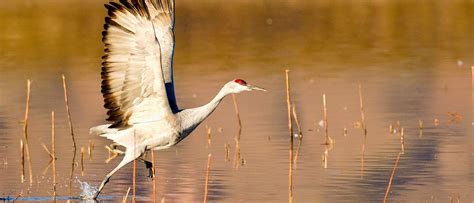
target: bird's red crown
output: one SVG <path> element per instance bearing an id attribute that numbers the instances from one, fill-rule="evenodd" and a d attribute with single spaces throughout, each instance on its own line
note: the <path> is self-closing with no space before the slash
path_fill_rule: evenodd
<path id="1" fill-rule="evenodd" d="M 241 85 L 246 86 L 247 85 L 246 81 L 245 81 L 241 79 L 237 79 L 233 81 Z"/>

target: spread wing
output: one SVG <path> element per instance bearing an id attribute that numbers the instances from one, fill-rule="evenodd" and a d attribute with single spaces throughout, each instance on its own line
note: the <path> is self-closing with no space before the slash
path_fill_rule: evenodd
<path id="1" fill-rule="evenodd" d="M 151 19 L 156 28 L 155 31 L 156 35 L 159 39 L 161 45 L 162 61 L 162 66 L 167 94 L 171 109 L 175 113 L 179 111 L 176 101 L 174 88 L 173 69 L 174 42 L 174 0 L 158 0 L 153 2 L 160 7 L 167 11 L 158 15 L 154 15 L 155 17 Z"/>
<path id="2" fill-rule="evenodd" d="M 108 15 L 105 19 L 103 38 L 105 46 L 105 54 L 102 58 L 102 91 L 104 99 L 104 107 L 108 109 L 108 121 L 114 122 L 110 127 L 123 127 L 134 123 L 156 120 L 172 114 L 165 85 L 165 81 L 172 79 L 171 61 L 173 53 L 173 16 L 174 4 L 166 0 L 154 2 L 150 0 L 133 0 L 129 2 L 125 0 L 121 0 L 120 3 L 111 2 L 105 6 L 108 10 Z M 167 60 L 163 58 L 171 58 Z"/>

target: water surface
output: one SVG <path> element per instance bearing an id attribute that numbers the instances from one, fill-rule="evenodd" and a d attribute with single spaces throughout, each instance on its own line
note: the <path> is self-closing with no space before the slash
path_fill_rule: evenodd
<path id="1" fill-rule="evenodd" d="M 310 3 L 299 1 L 208 1 L 199 5 L 189 0 L 177 0 L 175 74 L 178 105 L 182 108 L 194 107 L 208 102 L 228 80 L 239 78 L 266 88 L 268 92 L 252 92 L 237 95 L 242 124 L 239 167 L 234 166 L 236 144 L 233 137 L 238 136 L 239 128 L 231 98 L 226 98 L 216 112 L 209 118 L 188 138 L 175 147 L 155 153 L 157 166 L 157 200 L 165 198 L 166 202 L 198 202 L 203 200 L 207 155 L 213 154 L 209 186 L 209 199 L 213 202 L 284 202 L 288 200 L 288 176 L 289 138 L 287 123 L 284 69 L 290 68 L 292 96 L 303 130 L 304 137 L 293 172 L 293 194 L 295 202 L 382 202 L 397 155 L 401 150 L 400 135 L 389 133 L 389 125 L 399 122 L 404 129 L 404 152 L 400 158 L 392 184 L 391 202 L 446 202 L 459 197 L 462 203 L 472 201 L 472 81 L 470 69 L 474 62 L 473 41 L 473 3 L 469 1 L 363 1 L 359 2 L 329 1 Z M 108 154 L 104 146 L 110 144 L 108 140 L 88 135 L 89 128 L 104 123 L 105 113 L 100 92 L 100 58 L 103 49 L 100 38 L 105 10 L 102 5 L 105 1 L 32 1 L 23 2 L 1 2 L 0 7 L 0 153 L 1 167 L 0 196 L 5 197 L 23 196 L 25 201 L 35 201 L 39 197 L 50 197 L 52 193 L 51 167 L 45 171 L 49 158 L 41 143 L 50 146 L 51 132 L 50 111 L 56 112 L 58 195 L 64 197 L 69 195 L 68 185 L 73 154 L 62 91 L 61 73 L 68 78 L 71 110 L 78 147 L 85 149 L 84 170 L 81 174 L 80 155 L 77 151 L 75 177 L 96 185 L 119 163 L 120 157 L 105 164 Z M 33 167 L 33 184 L 21 183 L 20 144 L 27 78 L 32 80 L 29 132 Z M 105 201 L 118 201 L 132 184 L 132 167 L 131 163 L 116 174 L 104 191 Z M 152 182 L 146 177 L 148 172 L 139 162 L 137 173 L 137 194 L 142 201 L 152 201 Z M 318 124 L 323 118 L 322 94 L 327 96 L 329 134 L 335 142 L 332 147 L 324 146 L 324 130 Z M 368 132 L 366 137 L 357 124 L 361 120 L 358 88 L 361 84 Z M 225 161 L 224 144 L 230 144 L 230 161 Z M 72 195 L 77 197 L 80 193 L 79 183 L 73 182 Z M 208 145 L 206 125 L 212 129 L 212 142 Z M 90 159 L 87 150 L 90 142 L 94 145 Z M 463 117 L 455 121 L 449 112 Z M 419 129 L 420 119 L 424 126 L 422 134 Z M 327 150 L 327 163 L 322 162 Z M 295 152 L 299 143 L 295 139 Z"/>

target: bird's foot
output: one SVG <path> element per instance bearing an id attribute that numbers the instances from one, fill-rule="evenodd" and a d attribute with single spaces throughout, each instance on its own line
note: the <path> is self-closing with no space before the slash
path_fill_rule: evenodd
<path id="1" fill-rule="evenodd" d="M 155 176 L 154 174 L 155 174 L 154 168 L 152 163 L 148 161 L 146 161 L 144 162 L 146 167 L 149 171 L 149 173 L 148 178 L 149 176 L 152 180 Z"/>
<path id="2" fill-rule="evenodd" d="M 109 154 L 109 156 L 112 155 L 124 155 L 125 153 L 124 151 L 117 149 L 117 146 L 112 144 L 113 145 L 107 146 L 104 147 L 108 150 Z"/>

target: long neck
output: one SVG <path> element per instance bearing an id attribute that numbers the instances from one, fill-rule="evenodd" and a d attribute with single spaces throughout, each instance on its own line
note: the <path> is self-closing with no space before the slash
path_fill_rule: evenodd
<path id="1" fill-rule="evenodd" d="M 230 93 L 226 87 L 224 86 L 214 98 L 208 103 L 202 106 L 196 108 L 188 109 L 182 111 L 178 113 L 178 117 L 180 118 L 181 124 L 181 128 L 186 137 L 193 130 L 213 112 L 217 107 L 225 96 L 226 96 Z"/>

